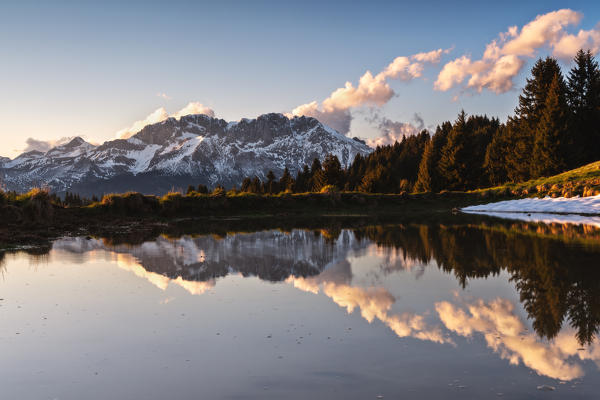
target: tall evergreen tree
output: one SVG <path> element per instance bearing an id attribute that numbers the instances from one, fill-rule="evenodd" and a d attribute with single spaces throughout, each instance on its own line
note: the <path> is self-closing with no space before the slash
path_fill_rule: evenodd
<path id="1" fill-rule="evenodd" d="M 294 192 L 301 193 L 309 191 L 309 185 L 311 176 L 309 167 L 306 165 L 304 165 L 302 170 L 298 172 L 295 182 L 294 187 Z"/>
<path id="2" fill-rule="evenodd" d="M 414 187 L 414 192 L 430 192 L 435 191 L 434 186 L 433 179 L 434 179 L 433 175 L 435 170 L 434 157 L 434 142 L 433 137 L 426 145 L 421 162 L 419 166 L 419 172 L 418 170 L 417 180 Z"/>
<path id="3" fill-rule="evenodd" d="M 325 184 L 325 178 L 322 167 L 321 163 L 318 158 L 315 158 L 312 163 L 310 171 L 311 177 L 308 186 L 308 190 L 317 192 L 321 190 L 321 189 Z"/>
<path id="4" fill-rule="evenodd" d="M 333 185 L 340 189 L 344 187 L 344 173 L 340 162 L 336 155 L 328 154 L 325 158 L 322 165 L 324 174 L 325 182 L 326 185 Z"/>
<path id="5" fill-rule="evenodd" d="M 499 185 L 506 182 L 508 178 L 506 166 L 506 152 L 510 149 L 506 139 L 507 134 L 506 133 L 507 129 L 505 125 L 502 125 L 493 136 L 491 141 L 487 147 L 485 155 L 484 166 L 488 181 L 491 185 Z"/>
<path id="6" fill-rule="evenodd" d="M 507 179 L 513 182 L 521 182 L 529 179 L 531 166 L 531 154 L 533 150 L 533 135 L 527 130 L 522 128 L 524 125 L 517 119 L 509 117 L 505 127 L 503 141 L 505 145 L 504 152 L 505 164 Z"/>
<path id="7" fill-rule="evenodd" d="M 266 176 L 267 180 L 264 185 L 264 192 L 267 193 L 271 194 L 276 193 L 278 192 L 277 188 L 277 184 L 275 175 L 274 175 L 273 171 L 269 170 Z"/>
<path id="8" fill-rule="evenodd" d="M 439 171 L 446 183 L 446 189 L 457 189 L 462 188 L 464 182 L 463 178 L 466 171 L 466 164 L 461 156 L 463 155 L 468 133 L 467 128 L 466 114 L 463 109 L 459 114 L 448 136 L 448 140 L 441 153 L 441 157 L 439 163 Z"/>
<path id="9" fill-rule="evenodd" d="M 203 194 L 208 194 L 208 187 L 206 185 L 200 184 L 199 184 L 197 188 L 197 192 Z"/>
<path id="10" fill-rule="evenodd" d="M 316 192 L 320 192 L 323 187 L 326 186 L 326 178 L 325 173 L 323 169 L 319 169 L 314 172 L 314 173 L 311 178 L 311 191 Z"/>
<path id="11" fill-rule="evenodd" d="M 344 189 L 349 191 L 353 191 L 357 190 L 360 184 L 362 178 L 364 174 L 366 166 L 365 159 L 361 154 L 356 154 L 356 155 L 352 163 L 346 172 L 346 184 Z"/>
<path id="12" fill-rule="evenodd" d="M 564 86 L 561 82 L 562 77 L 558 74 L 556 74 L 550 86 L 546 99 L 546 103 L 540 120 L 537 126 L 534 144 L 532 167 L 532 177 L 548 176 L 562 171 L 566 166 L 567 123 L 568 111 L 565 96 Z"/>
<path id="13" fill-rule="evenodd" d="M 443 180 L 438 171 L 438 166 L 442 150 L 447 142 L 448 135 L 452 128 L 452 124 L 446 120 L 442 125 L 437 127 L 436 132 L 426 146 L 424 150 L 422 158 L 420 162 L 414 190 L 420 192 L 437 192 L 443 188 L 444 184 Z"/>
<path id="14" fill-rule="evenodd" d="M 538 59 L 531 71 L 531 77 L 527 79 L 526 84 L 521 95 L 519 96 L 518 105 L 515 110 L 515 115 L 512 119 L 506 138 L 510 147 L 506 150 L 513 154 L 507 154 L 507 171 L 509 178 L 515 181 L 522 181 L 530 178 L 530 173 L 533 169 L 531 163 L 534 144 L 534 137 L 545 106 L 549 88 L 555 75 L 562 76 L 557 60 L 549 57 L 543 59 Z"/>
<path id="15" fill-rule="evenodd" d="M 580 49 L 574 59 L 575 64 L 569 73 L 567 87 L 567 101 L 571 112 L 570 127 L 572 138 L 570 153 L 569 166 L 574 167 L 597 160 L 600 156 L 600 69 L 590 50 L 584 51 Z"/>
<path id="16" fill-rule="evenodd" d="M 253 193 L 259 194 L 262 193 L 262 184 L 260 179 L 256 176 L 252 179 L 252 182 L 250 186 L 250 192 Z"/>
<path id="17" fill-rule="evenodd" d="M 250 192 L 252 182 L 250 178 L 249 177 L 245 177 L 243 181 L 241 187 L 241 192 Z"/>
<path id="18" fill-rule="evenodd" d="M 285 167 L 284 171 L 279 181 L 279 190 L 282 191 L 292 190 L 293 189 L 294 181 L 287 167 Z"/>

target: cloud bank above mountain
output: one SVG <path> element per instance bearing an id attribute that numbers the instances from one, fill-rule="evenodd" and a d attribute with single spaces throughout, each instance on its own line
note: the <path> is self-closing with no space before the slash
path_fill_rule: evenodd
<path id="1" fill-rule="evenodd" d="M 164 107 L 160 107 L 141 120 L 136 121 L 128 127 L 118 131 L 115 136 L 121 139 L 126 139 L 134 135 L 143 129 L 145 126 L 161 122 L 169 118 L 174 118 L 178 119 L 185 115 L 196 114 L 204 114 L 214 118 L 214 110 L 206 106 L 199 102 L 191 102 L 175 113 L 169 114 Z"/>
<path id="2" fill-rule="evenodd" d="M 396 93 L 389 85 L 389 80 L 400 80 L 405 82 L 422 77 L 423 71 L 426 64 L 436 64 L 440 62 L 443 53 L 448 53 L 451 49 L 441 49 L 415 54 L 408 57 L 404 56 L 397 57 L 380 72 L 374 76 L 370 71 L 366 71 L 359 79 L 358 85 L 354 86 L 352 82 L 347 81 L 344 86 L 335 90 L 325 99 L 321 102 L 313 101 L 299 106 L 292 110 L 291 115 L 300 116 L 312 116 L 343 134 L 349 133 L 352 119 L 351 109 L 363 106 L 383 107 Z"/>

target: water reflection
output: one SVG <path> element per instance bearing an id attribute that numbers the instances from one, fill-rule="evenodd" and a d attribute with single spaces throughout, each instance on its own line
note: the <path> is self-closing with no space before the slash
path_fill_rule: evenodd
<path id="1" fill-rule="evenodd" d="M 585 363 L 592 360 L 600 367 L 600 347 L 595 340 L 600 324 L 600 231 L 597 227 L 556 224 L 534 224 L 526 222 L 490 222 L 478 224 L 425 224 L 411 223 L 388 226 L 370 226 L 352 229 L 269 231 L 240 234 L 169 237 L 163 236 L 136 245 L 117 244 L 109 239 L 67 238 L 53 242 L 51 257 L 62 257 L 65 253 L 82 259 L 108 257 L 120 267 L 164 290 L 171 286 L 179 286 L 193 295 L 202 295 L 219 284 L 219 280 L 231 274 L 273 282 L 284 282 L 304 292 L 328 298 L 348 313 L 358 312 L 369 323 L 381 323 L 401 338 L 409 337 L 440 346 L 467 346 L 461 339 L 482 338 L 489 349 L 512 365 L 524 365 L 540 375 L 565 381 L 577 379 L 585 375 Z M 426 297 L 418 306 L 420 310 L 408 309 L 403 294 L 394 291 L 392 277 L 402 272 L 404 281 L 409 273 L 414 279 L 413 286 L 429 270 L 454 276 L 456 280 L 455 293 Z M 519 302 L 499 295 L 475 297 L 464 290 L 482 278 L 507 279 L 518 294 Z"/>

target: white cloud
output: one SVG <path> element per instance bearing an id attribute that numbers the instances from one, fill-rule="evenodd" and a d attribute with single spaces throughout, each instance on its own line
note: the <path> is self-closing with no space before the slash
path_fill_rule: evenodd
<path id="1" fill-rule="evenodd" d="M 562 9 L 537 16 L 534 20 L 523 26 L 520 31 L 516 26 L 509 27 L 507 32 L 500 33 L 498 38 L 487 45 L 482 58 L 478 60 L 474 60 L 468 55 L 461 56 L 445 64 L 439 74 L 434 86 L 436 90 L 445 91 L 462 84 L 467 79 L 465 86 L 478 92 L 487 89 L 497 93 L 503 93 L 513 88 L 514 84 L 513 79 L 519 74 L 525 63 L 524 57 L 534 57 L 539 49 L 545 47 L 551 50 L 554 56 L 565 59 L 571 59 L 580 48 L 589 48 L 596 54 L 600 47 L 600 31 L 598 27 L 588 31 L 581 30 L 577 35 L 570 34 L 566 31 L 567 27 L 578 24 L 584 16 L 580 13 L 569 9 Z"/>
<path id="2" fill-rule="evenodd" d="M 160 92 L 156 94 L 156 96 L 164 99 L 165 100 L 171 100 L 172 98 L 172 97 L 167 95 L 167 94 L 163 92 Z"/>
<path id="3" fill-rule="evenodd" d="M 425 63 L 434 64 L 439 62 L 442 54 L 450 50 L 440 49 L 428 52 L 415 54 L 409 57 L 401 56 L 396 58 L 379 73 L 374 76 L 370 71 L 366 71 L 360 78 L 357 87 L 348 81 L 344 86 L 333 91 L 328 98 L 319 103 L 315 101 L 298 106 L 292 111 L 291 115 L 302 115 L 314 117 L 344 134 L 348 133 L 352 118 L 351 109 L 357 107 L 368 105 L 381 107 L 386 103 L 396 94 L 387 82 L 391 79 L 398 79 L 404 81 L 409 81 L 421 77 Z"/>
<path id="4" fill-rule="evenodd" d="M 121 130 L 116 133 L 116 138 L 126 139 L 134 135 L 143 129 L 147 125 L 158 123 L 163 121 L 170 117 L 178 119 L 185 115 L 196 114 L 203 114 L 214 117 L 214 111 L 210 108 L 198 102 L 190 102 L 182 109 L 174 113 L 169 115 L 164 107 L 160 107 L 143 119 L 136 121 L 130 126 Z"/>

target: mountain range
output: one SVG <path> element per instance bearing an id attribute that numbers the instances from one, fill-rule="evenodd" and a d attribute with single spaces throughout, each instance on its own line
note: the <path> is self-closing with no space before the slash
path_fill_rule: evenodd
<path id="1" fill-rule="evenodd" d="M 270 169 L 279 177 L 286 166 L 294 176 L 305 164 L 311 165 L 313 158 L 323 159 L 328 153 L 337 156 L 343 166 L 348 166 L 357 154 L 366 155 L 373 150 L 362 140 L 345 136 L 311 117 L 297 117 L 289 118 L 282 114 L 270 113 L 251 119 L 243 119 L 238 122 L 229 122 L 201 114 L 189 115 L 146 126 L 141 131 L 129 138 L 112 140 L 96 146 L 79 137 L 45 152 L 29 151 L 13 159 L 0 158 L 0 179 L 4 189 L 23 192 L 35 187 L 46 187 L 59 194 L 69 191 L 87 195 L 100 195 L 104 193 L 134 191 L 150 194 L 163 194 L 169 190 L 186 188 L 190 184 L 202 184 L 213 187 L 219 184 L 229 187 L 241 184 L 243 178 L 257 176 L 263 180 Z"/>

